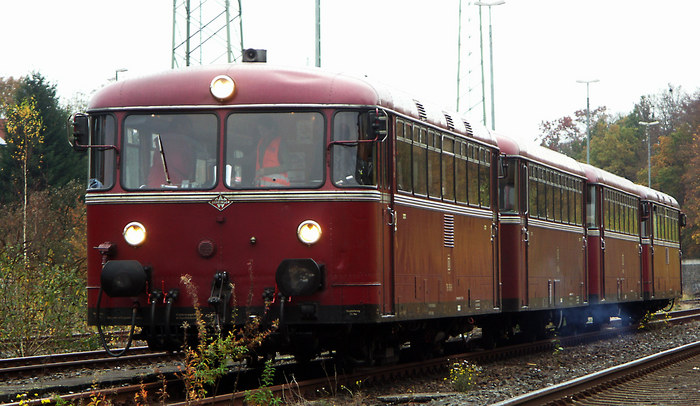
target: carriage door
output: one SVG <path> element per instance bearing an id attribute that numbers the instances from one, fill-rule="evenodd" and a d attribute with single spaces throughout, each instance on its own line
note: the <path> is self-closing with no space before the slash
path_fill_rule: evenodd
<path id="1" fill-rule="evenodd" d="M 393 162 L 392 146 L 390 141 L 391 137 L 387 137 L 377 145 L 378 151 L 379 188 L 381 195 L 380 209 L 382 213 L 378 218 L 383 218 L 382 239 L 383 285 L 383 314 L 394 314 L 394 234 L 397 220 L 394 205 L 394 197 L 392 189 L 393 180 L 391 167 Z"/>
<path id="2" fill-rule="evenodd" d="M 519 296 L 523 301 L 520 306 L 529 306 L 529 273 L 528 266 L 529 228 L 528 220 L 531 208 L 537 205 L 530 205 L 530 197 L 537 199 L 537 183 L 534 181 L 530 182 L 530 172 L 527 164 L 523 162 L 520 166 L 520 183 L 521 187 L 519 193 L 521 201 L 520 204 L 521 222 L 522 226 L 521 230 L 519 264 L 518 263 L 519 280 L 522 281 L 518 289 L 521 289 Z"/>
<path id="3" fill-rule="evenodd" d="M 380 111 L 380 119 L 383 125 L 383 129 L 378 136 L 378 141 L 376 145 L 376 166 L 378 173 L 378 187 L 380 194 L 380 200 L 378 218 L 383 220 L 380 234 L 382 273 L 382 297 L 382 314 L 394 314 L 394 262 L 393 258 L 394 252 L 394 233 L 397 222 L 392 189 L 393 179 L 392 175 L 393 159 L 392 135 L 393 131 L 390 117 L 385 112 Z"/>

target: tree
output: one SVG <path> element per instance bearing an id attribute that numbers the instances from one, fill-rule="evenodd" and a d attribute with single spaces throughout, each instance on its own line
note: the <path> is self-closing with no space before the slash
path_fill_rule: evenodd
<path id="1" fill-rule="evenodd" d="M 578 110 L 574 113 L 574 117 L 566 116 L 553 121 L 544 121 L 540 123 L 540 130 L 541 134 L 538 138 L 540 141 L 540 145 L 559 152 L 578 160 L 585 161 L 586 155 L 587 124 L 588 120 L 585 110 Z M 606 120 L 606 106 L 601 106 L 590 112 L 591 131 L 594 131 L 597 122 Z"/>
<path id="2" fill-rule="evenodd" d="M 599 135 L 591 138 L 591 164 L 607 171 L 632 180 L 636 180 L 638 171 L 640 166 L 640 141 L 637 128 L 628 117 L 623 117 L 610 124 L 601 121 L 597 123 L 595 132 Z"/>
<path id="3" fill-rule="evenodd" d="M 68 114 L 59 104 L 56 94 L 55 85 L 49 83 L 38 73 L 34 73 L 21 79 L 15 89 L 13 100 L 19 101 L 33 97 L 44 124 L 42 135 L 45 142 L 37 147 L 37 153 L 34 158 L 30 158 L 28 184 L 28 188 L 32 190 L 43 190 L 50 186 L 59 187 L 65 185 L 72 180 L 85 180 L 86 154 L 75 154 L 66 141 L 65 131 Z M 0 151 L 0 203 L 14 201 L 22 188 L 20 170 L 6 151 Z"/>
<path id="4" fill-rule="evenodd" d="M 648 173 L 647 143 L 650 142 L 652 150 L 651 169 L 652 187 L 675 197 L 688 217 L 688 225 L 680 231 L 684 257 L 700 257 L 700 91 L 690 94 L 683 92 L 680 88 L 669 85 L 668 89 L 656 95 L 642 96 L 630 113 L 613 118 L 598 109 L 592 112 L 591 145 L 591 164 L 646 186 Z M 541 145 L 554 149 L 581 161 L 585 161 L 585 111 L 578 110 L 573 117 L 568 116 L 541 124 Z M 644 121 L 649 122 L 659 120 L 659 124 L 648 128 L 649 141 L 647 141 L 647 128 L 638 123 Z"/>
<path id="5" fill-rule="evenodd" d="M 14 99 L 14 95 L 20 82 L 12 77 L 8 78 L 0 78 L 0 106 L 8 105 L 12 103 Z"/>
<path id="6" fill-rule="evenodd" d="M 29 162 L 35 148 L 43 142 L 42 132 L 43 128 L 43 122 L 36 108 L 36 101 L 32 98 L 22 100 L 19 105 L 15 104 L 6 107 L 7 119 L 6 125 L 7 131 L 7 141 L 8 147 L 11 147 L 11 157 L 20 163 L 22 169 L 23 189 L 22 195 L 23 199 L 22 209 L 23 217 L 23 244 L 26 260 L 27 238 L 27 212 L 28 190 Z"/>
<path id="7" fill-rule="evenodd" d="M 687 170 L 682 177 L 683 184 L 686 185 L 685 200 L 682 209 L 687 215 L 687 225 L 682 231 L 682 239 L 681 241 L 685 257 L 696 258 L 700 258 L 700 123 L 694 128 L 690 150 L 690 158 L 687 165 Z M 696 104 L 700 104 L 700 99 L 696 99 Z"/>

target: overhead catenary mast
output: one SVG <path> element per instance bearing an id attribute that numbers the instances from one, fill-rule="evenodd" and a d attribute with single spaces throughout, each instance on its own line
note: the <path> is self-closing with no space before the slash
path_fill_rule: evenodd
<path id="1" fill-rule="evenodd" d="M 233 63 L 241 60 L 243 49 L 242 18 L 241 0 L 173 0 L 173 23 L 171 68 L 178 68 L 195 65 L 205 65 L 219 63 Z"/>

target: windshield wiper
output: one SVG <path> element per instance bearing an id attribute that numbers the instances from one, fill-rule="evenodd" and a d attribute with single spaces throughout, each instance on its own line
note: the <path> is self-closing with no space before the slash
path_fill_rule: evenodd
<path id="1" fill-rule="evenodd" d="M 160 134 L 157 134 L 158 147 L 159 149 L 160 154 L 164 172 L 165 178 L 167 184 L 170 185 L 172 184 L 167 166 L 164 150 Z"/>

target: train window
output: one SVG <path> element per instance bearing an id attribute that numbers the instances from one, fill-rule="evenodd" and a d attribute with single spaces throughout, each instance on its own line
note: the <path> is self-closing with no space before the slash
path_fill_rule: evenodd
<path id="1" fill-rule="evenodd" d="M 325 153 L 324 132 L 325 124 L 323 116 L 317 112 L 299 112 L 280 111 L 272 112 L 234 113 L 228 116 L 226 130 L 225 180 L 227 187 L 238 189 L 305 187 L 320 187 L 324 180 L 324 159 Z M 360 161 L 363 164 L 355 164 L 354 182 L 376 182 L 372 168 L 375 160 L 374 143 L 366 143 L 366 150 L 359 146 L 345 150 L 337 160 L 341 161 L 349 155 L 351 160 Z M 343 128 L 349 132 L 343 134 L 358 139 L 368 138 L 357 112 L 348 112 L 348 116 L 339 119 L 344 123 L 352 122 L 359 123 Z"/>
<path id="2" fill-rule="evenodd" d="M 372 142 L 375 136 L 369 132 L 369 116 L 358 112 L 344 111 L 336 113 L 333 119 L 333 129 L 332 140 L 339 142 L 332 145 L 331 155 L 332 163 L 332 174 L 334 185 L 343 187 L 364 186 L 375 186 L 377 182 L 377 158 L 376 154 L 378 142 Z M 362 143 L 353 143 L 353 141 L 366 141 Z"/>
<path id="3" fill-rule="evenodd" d="M 441 188 L 441 160 L 439 134 L 432 130 L 428 132 L 429 144 L 427 150 L 427 171 L 428 177 L 427 181 L 428 187 L 428 193 L 430 197 L 441 198 L 442 193 Z"/>
<path id="4" fill-rule="evenodd" d="M 218 120 L 214 114 L 171 114 L 149 114 L 133 114 L 126 117 L 124 124 L 122 148 L 123 154 L 121 179 L 124 189 L 168 190 L 181 188 L 206 189 L 214 187 L 216 180 L 217 148 L 218 142 Z"/>
<path id="5" fill-rule="evenodd" d="M 605 189 L 604 192 L 604 203 L 603 205 L 604 211 L 603 215 L 604 219 L 604 226 L 606 230 L 612 229 L 611 228 L 611 211 L 610 198 L 610 194 L 609 190 Z"/>
<path id="6" fill-rule="evenodd" d="M 396 134 L 397 136 L 396 180 L 398 190 L 408 192 L 412 192 L 411 170 L 411 127 L 409 123 L 406 123 L 401 120 L 397 120 Z"/>
<path id="7" fill-rule="evenodd" d="M 543 167 L 537 170 L 538 174 L 537 178 L 538 196 L 538 210 L 537 214 L 538 218 L 542 219 L 546 219 L 546 200 L 547 202 L 546 193 L 546 183 L 544 177 L 545 175 Z"/>
<path id="8" fill-rule="evenodd" d="M 596 194 L 596 187 L 592 185 L 588 185 L 588 189 L 586 205 L 586 224 L 588 228 L 596 228 L 598 225 L 597 219 L 598 207 L 598 200 Z"/>
<path id="9" fill-rule="evenodd" d="M 538 183 L 536 174 L 537 170 L 537 167 L 531 164 L 528 171 L 529 175 L 528 184 L 529 191 L 528 192 L 529 203 L 528 211 L 531 217 L 538 217 Z"/>
<path id="10" fill-rule="evenodd" d="M 108 189 L 113 187 L 115 179 L 116 159 L 116 149 L 111 149 L 91 148 L 90 153 L 89 166 L 88 189 L 92 190 L 103 189 Z M 92 121 L 93 129 L 93 137 L 91 141 L 91 145 L 116 145 L 116 125 L 114 117 L 109 115 L 94 116 Z"/>
<path id="11" fill-rule="evenodd" d="M 427 159 L 426 130 L 417 126 L 413 126 L 413 133 L 412 162 L 413 170 L 413 192 L 418 195 L 427 196 Z"/>
<path id="12" fill-rule="evenodd" d="M 467 190 L 468 192 L 468 200 L 470 205 L 479 206 L 479 186 L 478 169 L 479 165 L 478 160 L 478 147 L 470 144 L 468 146 L 468 159 L 467 170 L 468 186 Z"/>
<path id="13" fill-rule="evenodd" d="M 573 223 L 572 214 L 570 209 L 571 207 L 570 200 L 572 200 L 571 193 L 572 192 L 571 183 L 572 179 L 568 176 L 564 176 L 564 184 L 562 192 L 562 214 L 563 222 L 569 224 Z"/>
<path id="14" fill-rule="evenodd" d="M 481 148 L 480 151 L 479 180 L 480 202 L 481 207 L 487 208 L 491 206 L 490 197 L 490 174 L 491 152 L 485 148 Z"/>
<path id="15" fill-rule="evenodd" d="M 583 189 L 583 182 L 579 180 L 575 181 L 574 201 L 575 224 L 579 225 L 583 225 L 583 201 L 582 196 L 583 192 L 582 187 Z"/>
<path id="16" fill-rule="evenodd" d="M 547 190 L 546 195 L 547 193 L 547 220 L 555 220 L 554 211 L 555 204 L 554 200 L 555 190 L 554 192 L 555 186 L 553 180 L 554 175 L 549 169 L 546 172 L 547 183 L 546 181 Z"/>
<path id="17" fill-rule="evenodd" d="M 554 216 L 553 215 L 554 220 L 560 222 L 562 219 L 562 204 L 561 181 L 561 174 L 554 174 L 553 196 Z"/>
<path id="18" fill-rule="evenodd" d="M 453 202 L 455 199 L 455 165 L 454 142 L 453 138 L 443 137 L 442 144 L 442 194 L 445 201 Z"/>
<path id="19" fill-rule="evenodd" d="M 518 161 L 511 158 L 506 161 L 506 170 L 504 176 L 499 181 L 499 208 L 501 212 L 518 212 L 518 198 L 517 183 L 516 181 L 517 177 Z"/>
<path id="20" fill-rule="evenodd" d="M 461 142 L 459 142 L 460 148 L 455 160 L 456 172 L 456 198 L 457 202 L 464 203 L 468 203 L 467 190 L 468 181 L 467 172 L 467 167 L 466 144 Z"/>

